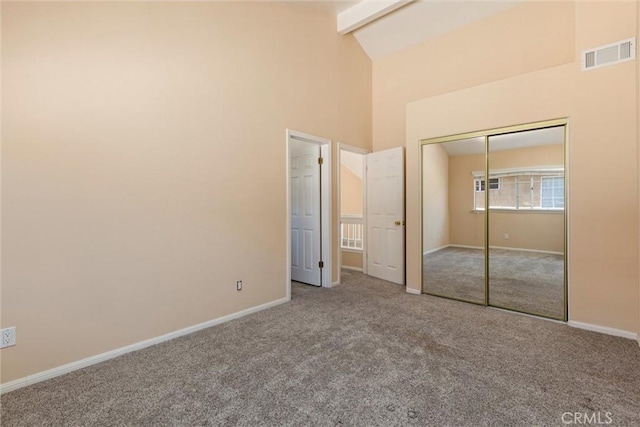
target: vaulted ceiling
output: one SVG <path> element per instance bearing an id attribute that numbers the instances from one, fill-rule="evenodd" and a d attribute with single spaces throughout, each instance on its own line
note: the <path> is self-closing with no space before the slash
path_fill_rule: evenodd
<path id="1" fill-rule="evenodd" d="M 526 0 L 363 0 L 359 2 L 336 2 L 336 8 L 339 32 L 344 33 L 352 32 L 371 59 L 377 59 L 413 46 L 515 6 Z"/>

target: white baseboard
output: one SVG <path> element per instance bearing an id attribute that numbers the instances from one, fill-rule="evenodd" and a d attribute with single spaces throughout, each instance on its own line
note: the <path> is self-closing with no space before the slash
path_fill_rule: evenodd
<path id="1" fill-rule="evenodd" d="M 548 322 L 566 325 L 568 323 L 562 320 L 549 318 L 537 315 L 516 311 L 494 306 L 486 306 L 487 309 L 499 311 L 513 315 L 527 317 Z"/>
<path id="2" fill-rule="evenodd" d="M 563 252 L 549 251 L 533 249 L 518 248 L 497 246 L 490 246 L 490 249 L 498 249 L 516 251 L 520 251 L 538 253 L 550 254 L 559 255 L 563 255 Z M 484 250 L 484 247 L 464 245 L 451 244 L 446 246 L 447 247 L 462 248 L 473 249 Z M 423 253 L 426 254 L 435 251 L 434 250 Z M 445 247 L 440 248 L 435 249 L 437 250 L 445 248 Z"/>
<path id="3" fill-rule="evenodd" d="M 626 338 L 636 340 L 638 339 L 638 334 L 628 331 L 607 327 L 596 325 L 580 322 L 569 320 L 567 325 L 577 328 L 606 334 Z"/>
<path id="4" fill-rule="evenodd" d="M 331 288 L 336 286 L 340 284 L 340 280 L 336 280 L 338 281 L 335 281 L 331 283 L 326 286 L 327 288 Z"/>
<path id="5" fill-rule="evenodd" d="M 363 272 L 363 268 L 359 267 L 355 267 L 344 265 L 342 265 L 342 269 L 354 271 L 359 272 Z"/>
<path id="6" fill-rule="evenodd" d="M 406 293 L 412 294 L 415 295 L 421 295 L 421 291 L 420 290 L 407 287 L 406 288 Z"/>
<path id="7" fill-rule="evenodd" d="M 428 254 L 433 253 L 451 246 L 452 245 L 445 245 L 440 247 L 439 247 L 425 251 L 423 252 L 423 256 Z"/>
<path id="8" fill-rule="evenodd" d="M 480 246 L 461 245 L 455 244 L 451 244 L 447 246 L 450 247 L 459 248 L 474 249 L 484 250 L 484 247 Z"/>
<path id="9" fill-rule="evenodd" d="M 182 336 L 186 335 L 254 313 L 266 309 L 288 302 L 287 297 L 280 299 L 211 320 L 146 340 L 90 357 L 18 379 L 0 385 L 0 395 L 26 386 L 40 382 L 111 359 L 135 351 L 139 350 Z"/>
<path id="10" fill-rule="evenodd" d="M 498 249 L 514 251 L 532 252 L 535 253 L 551 254 L 558 255 L 564 255 L 564 253 L 562 252 L 553 251 L 549 251 L 533 249 L 516 248 L 510 247 L 494 246 L 490 246 L 490 249 Z"/>
<path id="11" fill-rule="evenodd" d="M 363 254 L 363 249 L 358 249 L 344 248 L 340 248 L 341 252 L 346 253 L 344 252 L 348 253 Z"/>

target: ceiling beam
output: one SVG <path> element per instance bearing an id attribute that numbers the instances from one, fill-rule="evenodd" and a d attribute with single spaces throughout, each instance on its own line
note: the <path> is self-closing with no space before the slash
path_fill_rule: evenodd
<path id="1" fill-rule="evenodd" d="M 337 31 L 343 35 L 353 31 L 393 11 L 415 0 L 364 0 L 345 10 L 337 15 Z"/>

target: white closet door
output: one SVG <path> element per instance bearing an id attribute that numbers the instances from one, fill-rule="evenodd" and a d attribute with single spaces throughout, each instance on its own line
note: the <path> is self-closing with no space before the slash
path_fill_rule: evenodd
<path id="1" fill-rule="evenodd" d="M 321 287 L 321 270 L 319 264 L 321 257 L 321 222 L 320 203 L 321 199 L 320 184 L 320 166 L 318 162 L 320 155 L 320 146 L 313 144 L 296 141 L 292 141 L 290 162 L 291 170 L 291 279 L 297 281 Z"/>

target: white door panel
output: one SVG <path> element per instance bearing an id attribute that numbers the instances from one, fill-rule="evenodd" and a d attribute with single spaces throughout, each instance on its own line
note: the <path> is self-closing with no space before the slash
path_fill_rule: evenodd
<path id="1" fill-rule="evenodd" d="M 397 245 L 403 240 L 401 235 L 403 230 L 399 229 L 386 229 L 387 233 L 386 240 L 387 244 L 386 248 L 387 264 L 387 268 L 396 271 L 402 268 L 403 259 L 399 255 L 403 253 L 403 248 Z"/>
<path id="2" fill-rule="evenodd" d="M 304 232 L 303 244 L 304 250 L 303 255 L 304 253 L 304 267 L 303 267 L 305 271 L 313 271 L 313 246 L 314 242 L 313 235 L 313 230 L 306 229 Z"/>
<path id="3" fill-rule="evenodd" d="M 291 258 L 291 262 L 292 268 L 300 268 L 300 263 L 299 254 L 300 252 L 298 247 L 299 237 L 299 230 L 292 227 L 291 234 L 291 252 L 292 250 Z"/>
<path id="4" fill-rule="evenodd" d="M 403 147 L 367 154 L 367 248 L 367 274 L 404 285 L 405 276 L 404 243 L 404 166 Z"/>
<path id="5" fill-rule="evenodd" d="M 291 177 L 291 214 L 297 216 L 299 215 L 298 190 L 300 177 Z M 296 167 L 292 166 L 292 171 L 297 168 L 297 164 Z"/>
<path id="6" fill-rule="evenodd" d="M 369 262 L 375 265 L 380 265 L 380 260 L 381 258 L 379 253 L 380 243 L 380 228 L 370 228 L 367 238 L 367 241 L 371 243 L 368 244 L 368 256 Z"/>
<path id="7" fill-rule="evenodd" d="M 321 286 L 321 272 L 319 264 L 321 258 L 320 207 L 320 166 L 317 161 L 320 156 L 320 147 L 314 144 L 301 142 L 292 140 L 290 149 L 291 183 L 291 280 Z"/>
<path id="8" fill-rule="evenodd" d="M 316 164 L 315 168 L 313 168 L 317 170 L 310 171 L 311 167 L 305 164 L 304 189 L 303 195 L 304 203 L 304 216 L 308 218 L 318 214 L 319 213 L 314 212 L 314 209 L 317 205 L 316 200 L 312 197 L 314 194 L 314 184 L 318 184 L 318 178 L 313 173 L 319 171 L 319 165 Z M 318 156 L 317 153 L 313 159 L 317 160 Z"/>

